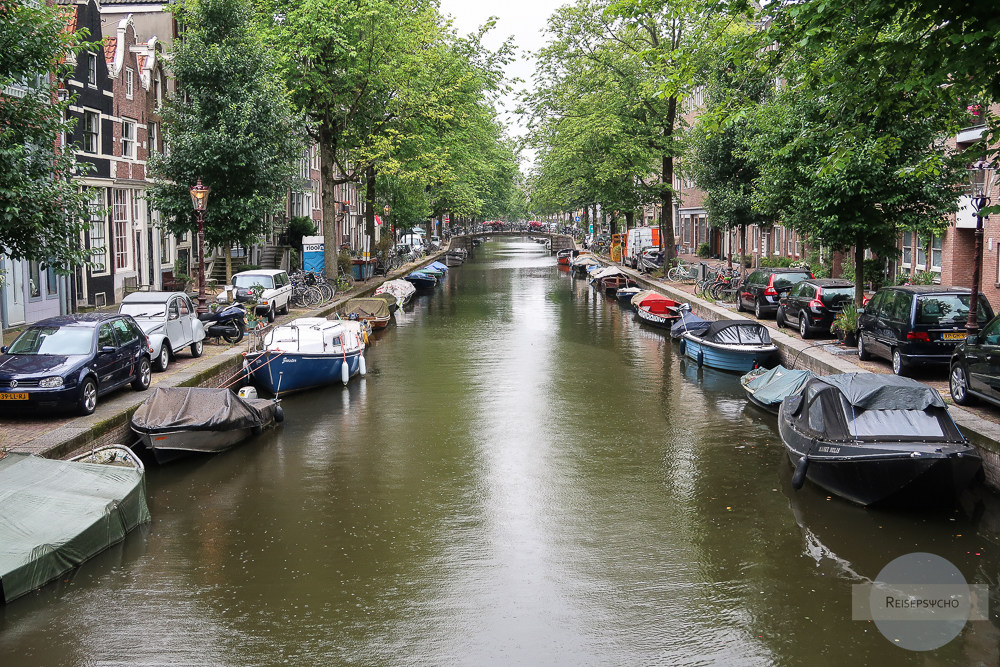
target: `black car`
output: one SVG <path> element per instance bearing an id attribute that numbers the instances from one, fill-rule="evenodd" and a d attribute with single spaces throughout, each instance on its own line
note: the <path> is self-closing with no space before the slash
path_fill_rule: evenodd
<path id="1" fill-rule="evenodd" d="M 852 282 L 841 279 L 809 279 L 795 284 L 781 300 L 776 316 L 778 326 L 792 325 L 797 326 L 802 337 L 808 338 L 815 333 L 823 333 L 828 334 L 835 317 L 847 303 L 853 302 L 855 295 L 855 287 Z"/>
<path id="2" fill-rule="evenodd" d="M 950 361 L 949 387 L 953 400 L 960 405 L 969 405 L 978 398 L 1000 406 L 1000 317 L 996 317 L 981 330 L 978 335 L 970 336 L 958 344 Z"/>
<path id="3" fill-rule="evenodd" d="M 151 351 L 147 337 L 131 316 L 114 313 L 87 313 L 50 318 L 31 325 L 10 345 L 0 349 L 0 407 L 9 411 L 42 408 L 75 408 L 85 415 L 95 411 L 98 397 L 129 383 L 138 391 L 148 389 L 151 379 L 150 363 Z"/>
<path id="4" fill-rule="evenodd" d="M 737 310 L 741 312 L 748 310 L 753 312 L 758 319 L 762 319 L 765 315 L 777 312 L 780 298 L 790 290 L 792 286 L 801 281 L 815 278 L 809 270 L 798 268 L 760 268 L 751 273 L 740 286 L 737 303 Z"/>
<path id="5" fill-rule="evenodd" d="M 949 364 L 956 346 L 966 338 L 965 325 L 969 314 L 971 291 L 966 288 L 937 285 L 913 285 L 882 288 L 872 298 L 864 309 L 859 310 L 858 335 L 858 357 L 863 360 L 876 356 L 891 360 L 894 373 L 904 375 L 908 368 L 916 365 Z M 994 316 L 986 296 L 980 295 L 978 302 L 978 321 L 982 327 Z"/>

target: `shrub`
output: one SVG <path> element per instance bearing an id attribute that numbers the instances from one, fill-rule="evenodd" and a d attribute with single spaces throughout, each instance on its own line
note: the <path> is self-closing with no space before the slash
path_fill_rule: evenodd
<path id="1" fill-rule="evenodd" d="M 302 240 L 304 236 L 314 235 L 317 231 L 317 227 L 311 218 L 306 216 L 297 216 L 291 218 L 287 227 L 286 236 L 289 245 L 293 248 L 301 251 L 302 247 Z"/>
<path id="2" fill-rule="evenodd" d="M 342 250 L 339 254 L 337 260 L 339 274 L 351 275 L 352 271 L 352 258 L 348 250 Z"/>
<path id="3" fill-rule="evenodd" d="M 698 246 L 697 251 L 697 255 L 702 258 L 708 258 L 710 255 L 710 246 L 708 242 L 703 242 Z"/>

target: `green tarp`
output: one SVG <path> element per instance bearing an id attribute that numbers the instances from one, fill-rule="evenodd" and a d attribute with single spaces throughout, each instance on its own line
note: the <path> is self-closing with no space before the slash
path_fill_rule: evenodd
<path id="1" fill-rule="evenodd" d="M 132 528 L 151 519 L 146 500 L 144 474 L 142 470 L 119 466 L 51 460 L 24 454 L 7 453 L 0 461 L 0 598 L 8 602 L 51 581 L 122 539 Z"/>
<path id="2" fill-rule="evenodd" d="M 811 378 L 816 377 L 815 373 L 807 370 L 790 370 L 780 365 L 774 368 L 759 374 L 745 383 L 745 388 L 752 393 L 754 398 L 759 402 L 765 405 L 777 405 L 786 397 L 795 393 Z"/>

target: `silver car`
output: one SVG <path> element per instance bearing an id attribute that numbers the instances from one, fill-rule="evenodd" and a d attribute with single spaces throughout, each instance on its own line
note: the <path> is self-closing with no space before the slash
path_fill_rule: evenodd
<path id="1" fill-rule="evenodd" d="M 206 336 L 204 325 L 199 319 L 193 301 L 184 292 L 135 292 L 124 298 L 119 309 L 120 313 L 131 315 L 149 338 L 152 355 L 153 364 L 159 371 L 165 371 L 177 352 L 188 346 L 193 357 L 200 357 L 203 351 L 203 341 Z"/>

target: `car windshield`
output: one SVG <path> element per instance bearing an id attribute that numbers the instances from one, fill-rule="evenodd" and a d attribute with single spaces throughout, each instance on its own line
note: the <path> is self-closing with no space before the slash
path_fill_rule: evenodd
<path id="1" fill-rule="evenodd" d="M 89 327 L 67 326 L 36 326 L 28 329 L 15 340 L 8 349 L 8 354 L 33 355 L 83 355 L 90 354 L 92 349 L 94 329 Z"/>
<path id="2" fill-rule="evenodd" d="M 822 287 L 822 300 L 827 302 L 832 301 L 840 301 L 849 298 L 853 299 L 855 295 L 855 287 Z"/>
<path id="3" fill-rule="evenodd" d="M 813 277 L 808 273 L 802 272 L 804 273 L 779 273 L 773 274 L 773 287 L 776 289 L 782 289 L 790 287 L 796 283 Z"/>
<path id="4" fill-rule="evenodd" d="M 238 288 L 252 288 L 259 285 L 265 289 L 273 289 L 274 283 L 272 277 L 266 275 L 249 274 L 245 275 L 238 275 L 234 276 L 234 286 Z"/>
<path id="5" fill-rule="evenodd" d="M 166 303 L 127 303 L 121 305 L 119 312 L 122 314 L 127 314 L 137 318 L 162 318 L 165 314 Z"/>
<path id="6" fill-rule="evenodd" d="M 919 296 L 917 302 L 916 325 L 957 325 L 965 323 L 968 318 L 971 298 L 969 294 L 938 294 L 932 295 Z M 984 299 L 981 297 L 978 304 L 978 321 L 983 322 L 989 319 L 984 303 Z"/>

